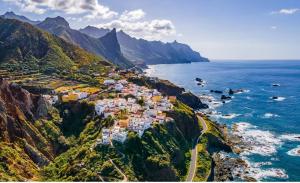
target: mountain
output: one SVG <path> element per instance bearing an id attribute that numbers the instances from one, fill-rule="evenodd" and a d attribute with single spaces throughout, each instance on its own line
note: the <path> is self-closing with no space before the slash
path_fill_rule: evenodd
<path id="1" fill-rule="evenodd" d="M 122 52 L 123 52 L 124 56 L 136 63 L 143 62 L 147 64 L 164 64 L 181 63 L 202 62 L 206 62 L 209 60 L 203 57 L 197 52 L 193 51 L 189 46 L 181 43 L 176 42 L 170 43 L 164 43 L 160 41 L 149 41 L 142 39 L 137 39 L 130 36 L 121 30 L 118 34 L 118 39 L 120 43 Z"/>
<path id="2" fill-rule="evenodd" d="M 40 23 L 40 21 L 33 21 L 24 16 L 18 15 L 17 16 L 14 12 L 10 11 L 12 12 L 7 12 L 4 14 L 0 16 L 1 18 L 12 19 L 20 20 L 20 21 L 29 23 L 34 25 Z"/>
<path id="3" fill-rule="evenodd" d="M 54 72 L 59 73 L 65 70 L 70 71 L 74 71 L 84 66 L 88 66 L 93 63 L 105 66 L 110 64 L 102 58 L 89 53 L 75 45 L 69 43 L 64 40 L 37 28 L 31 24 L 12 19 L 4 19 L 0 18 L 0 64 L 6 64 L 8 67 L 18 69 L 33 69 L 40 70 L 43 72 Z"/>
<path id="4" fill-rule="evenodd" d="M 111 31 L 108 29 L 99 28 L 91 26 L 88 26 L 82 29 L 79 29 L 79 31 L 88 35 L 95 38 L 98 38 L 102 37 L 109 32 Z"/>
<path id="5" fill-rule="evenodd" d="M 77 45 L 86 50 L 97 55 L 104 56 L 108 60 L 117 65 L 123 68 L 130 68 L 134 66 L 133 64 L 122 55 L 116 34 L 112 33 L 103 36 L 108 38 L 103 38 L 99 39 L 91 37 L 77 30 L 71 29 L 67 21 L 63 18 L 58 16 L 54 18 L 47 18 L 42 22 L 37 25 L 38 27 L 62 38 L 68 42 Z"/>
<path id="6" fill-rule="evenodd" d="M 171 43 L 164 43 L 160 41 L 149 41 L 142 39 L 137 39 L 130 36 L 122 31 L 118 31 L 117 35 L 121 48 L 121 50 L 124 56 L 136 64 L 140 65 L 141 64 L 161 64 L 180 63 L 201 62 L 205 62 L 209 61 L 208 59 L 203 57 L 197 52 L 192 50 L 189 46 L 185 44 L 179 43 L 175 41 Z M 98 38 L 109 30 L 89 26 L 78 31 L 82 31 L 81 32 L 93 37 Z"/>

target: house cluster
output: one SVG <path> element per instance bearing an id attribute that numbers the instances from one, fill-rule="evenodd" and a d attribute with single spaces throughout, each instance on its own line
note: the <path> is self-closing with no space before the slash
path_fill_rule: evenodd
<path id="1" fill-rule="evenodd" d="M 108 99 L 98 100 L 95 105 L 95 110 L 98 115 L 106 118 L 110 116 L 115 120 L 114 126 L 110 129 L 104 129 L 102 132 L 102 140 L 99 140 L 98 143 L 109 144 L 111 140 L 115 140 L 120 142 L 124 142 L 127 136 L 127 131 L 129 130 L 137 132 L 139 135 L 141 137 L 146 129 L 151 128 L 151 125 L 155 122 L 160 124 L 166 122 L 172 121 L 174 119 L 167 117 L 166 112 L 171 110 L 176 99 L 174 96 L 170 97 L 163 96 L 161 93 L 154 89 L 149 89 L 145 87 L 129 83 L 125 80 L 123 81 L 121 80 L 117 82 L 115 81 L 107 81 L 106 83 L 115 88 L 119 85 L 122 85 L 118 91 L 120 92 L 120 96 L 130 96 L 125 98 L 119 97 L 112 99 Z"/>
<path id="2" fill-rule="evenodd" d="M 75 101 L 82 99 L 87 98 L 89 94 L 86 92 L 75 91 L 77 90 L 69 92 L 68 93 L 63 95 L 62 98 L 62 102 L 66 102 Z"/>

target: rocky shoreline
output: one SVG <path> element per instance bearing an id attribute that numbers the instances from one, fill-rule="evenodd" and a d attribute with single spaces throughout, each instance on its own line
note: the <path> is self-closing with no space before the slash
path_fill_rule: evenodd
<path id="1" fill-rule="evenodd" d="M 225 152 L 223 151 L 211 153 L 212 161 L 212 169 L 211 174 L 209 177 L 209 181 L 216 181 L 220 182 L 227 181 L 243 181 L 252 182 L 259 181 L 250 175 L 250 168 L 249 162 L 238 156 L 241 153 L 247 149 L 247 145 L 242 141 L 241 137 L 229 131 L 226 125 L 222 125 L 215 121 L 212 121 L 221 131 L 225 141 L 229 146 L 233 152 Z M 235 129 L 230 129 L 230 131 L 233 130 Z"/>

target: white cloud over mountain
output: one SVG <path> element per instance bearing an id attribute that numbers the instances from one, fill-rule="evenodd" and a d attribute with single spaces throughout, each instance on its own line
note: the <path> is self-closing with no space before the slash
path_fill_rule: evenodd
<path id="1" fill-rule="evenodd" d="M 118 14 L 117 12 L 110 10 L 110 8 L 100 4 L 97 0 L 2 0 L 4 1 L 12 3 L 18 6 L 22 12 L 23 11 L 30 12 L 38 14 L 42 14 L 50 10 L 63 12 L 67 14 L 85 14 L 86 19 L 87 18 L 96 18 L 105 19 L 112 18 Z"/>
<path id="2" fill-rule="evenodd" d="M 146 13 L 141 9 L 136 9 L 138 10 L 129 11 L 125 10 L 127 11 L 124 11 L 120 17 L 120 20 L 125 21 L 136 21 L 141 19 L 145 17 Z"/>
<path id="3" fill-rule="evenodd" d="M 145 20 L 146 13 L 141 9 L 137 9 L 130 11 L 127 10 L 121 13 L 112 10 L 107 6 L 101 4 L 101 1 L 97 0 L 1 0 L 3 1 L 11 3 L 19 7 L 20 11 L 30 12 L 37 14 L 42 14 L 54 11 L 66 14 L 68 20 L 73 21 L 81 22 L 86 21 L 90 21 L 95 22 L 95 20 L 107 20 L 107 22 L 96 25 L 97 27 L 106 28 L 110 29 L 115 28 L 118 30 L 123 30 L 132 36 L 139 38 L 142 38 L 150 40 L 159 40 L 171 36 L 175 36 L 176 32 L 174 24 L 170 20 L 164 19 Z"/>
<path id="4" fill-rule="evenodd" d="M 110 29 L 115 28 L 118 30 L 122 30 L 134 37 L 147 39 L 150 40 L 159 40 L 165 37 L 172 36 L 176 35 L 176 32 L 174 24 L 170 20 L 162 19 L 146 20 L 142 20 L 145 16 L 146 13 L 143 10 L 139 9 L 138 10 L 128 11 L 123 12 L 119 17 L 119 18 L 111 21 L 107 23 L 104 23 L 96 25 L 97 27 L 102 28 L 108 28 Z"/>

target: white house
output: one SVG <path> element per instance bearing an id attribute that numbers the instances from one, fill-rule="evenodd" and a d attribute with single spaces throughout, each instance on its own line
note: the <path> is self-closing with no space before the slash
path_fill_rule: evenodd
<path id="1" fill-rule="evenodd" d="M 126 140 L 127 136 L 127 132 L 125 131 L 123 132 L 115 133 L 112 135 L 112 139 L 114 140 L 122 143 Z"/>
<path id="2" fill-rule="evenodd" d="M 110 80 L 105 80 L 103 84 L 106 85 L 110 85 L 115 84 L 115 80 L 109 79 Z"/>
<path id="3" fill-rule="evenodd" d="M 88 97 L 88 93 L 86 92 L 76 92 L 77 96 L 78 94 L 78 99 L 83 99 Z"/>
<path id="4" fill-rule="evenodd" d="M 110 137 L 108 135 L 104 135 L 103 137 L 102 135 L 102 144 L 108 145 L 109 143 L 110 145 Z"/>
<path id="5" fill-rule="evenodd" d="M 127 85 L 128 84 L 127 80 L 126 80 L 122 79 L 124 80 L 120 80 L 117 82 L 123 85 Z"/>
<path id="6" fill-rule="evenodd" d="M 118 83 L 115 85 L 115 89 L 116 91 L 120 91 L 121 92 L 124 86 L 120 83 Z"/>
<path id="7" fill-rule="evenodd" d="M 99 102 L 98 100 L 95 106 L 95 110 L 97 114 L 98 116 L 99 114 L 99 116 L 103 114 L 106 108 L 105 104 L 104 103 L 104 102 L 99 100 Z"/>

